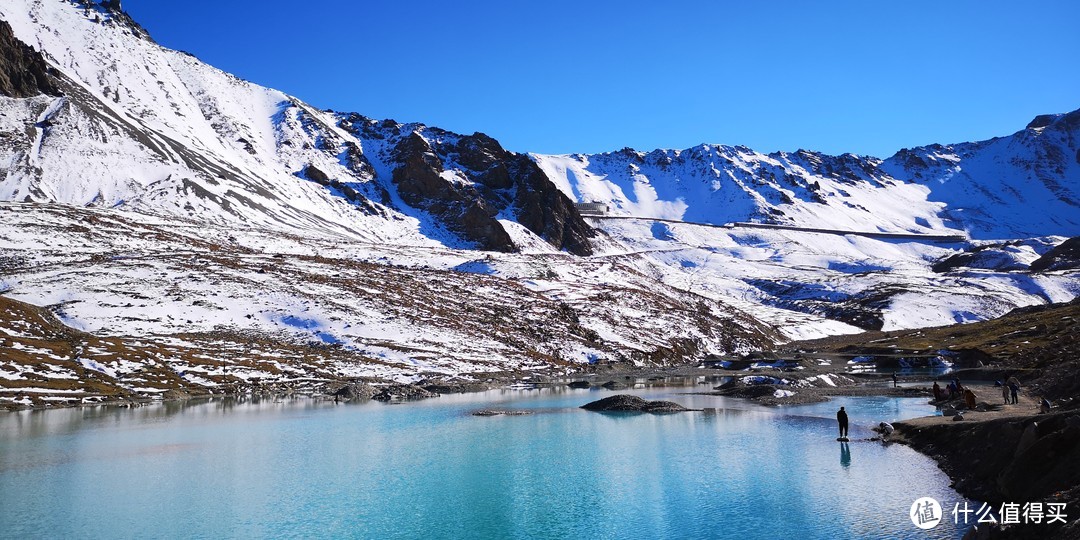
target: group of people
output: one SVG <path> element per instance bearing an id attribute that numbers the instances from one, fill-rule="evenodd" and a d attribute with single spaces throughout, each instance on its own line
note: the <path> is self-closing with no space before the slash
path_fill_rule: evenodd
<path id="1" fill-rule="evenodd" d="M 958 378 L 954 378 L 946 387 L 948 393 L 947 400 L 951 401 L 958 398 L 963 399 L 965 404 L 968 409 L 974 409 L 976 406 L 977 395 L 970 389 L 963 386 Z M 932 388 L 935 403 L 946 399 L 939 384 L 935 381 Z"/>
<path id="2" fill-rule="evenodd" d="M 1010 376 L 1003 381 L 997 381 L 996 384 L 1002 388 L 1002 396 L 1005 404 L 1017 404 L 1019 391 L 1021 386 L 1019 380 L 1014 376 Z M 966 402 L 969 398 L 968 394 L 973 392 L 969 389 L 963 387 L 958 378 L 954 378 L 946 387 L 948 394 L 947 400 L 964 398 Z M 932 388 L 935 401 L 942 401 L 944 397 L 940 385 L 935 381 Z"/>
<path id="3" fill-rule="evenodd" d="M 952 400 L 963 396 L 966 389 L 962 385 L 959 378 L 953 378 L 947 386 L 948 394 L 948 399 Z M 935 387 L 937 384 L 935 381 Z"/>
<path id="4" fill-rule="evenodd" d="M 968 409 L 974 409 L 976 397 L 972 390 L 963 386 L 958 378 L 953 378 L 947 386 L 948 400 L 952 400 L 962 396 Z M 1014 376 L 1009 376 L 1002 381 L 995 382 L 1002 388 L 1002 396 L 1005 404 L 1017 404 L 1019 391 L 1021 386 L 1019 380 Z M 838 440 L 846 441 L 848 436 L 849 420 L 845 407 L 841 406 L 836 414 L 840 436 Z M 883 439 L 887 440 L 894 430 L 893 426 L 886 422 L 881 422 L 877 429 L 882 435 Z M 941 402 L 945 397 L 939 383 L 935 381 L 932 388 L 935 401 Z M 1047 413 L 1051 411 L 1052 405 L 1045 397 L 1040 404 L 1040 413 Z"/>

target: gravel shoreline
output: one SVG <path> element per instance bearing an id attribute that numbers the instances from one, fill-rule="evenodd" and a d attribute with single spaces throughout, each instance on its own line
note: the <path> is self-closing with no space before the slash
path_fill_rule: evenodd
<path id="1" fill-rule="evenodd" d="M 364 381 L 307 379 L 288 383 L 234 385 L 214 388 L 204 393 L 175 391 L 101 399 L 90 402 L 47 402 L 42 406 L 7 406 L 8 411 L 110 406 L 133 407 L 168 402 L 225 398 L 286 398 L 303 397 L 344 401 L 375 399 L 383 401 L 407 401 L 430 398 L 443 394 L 472 393 L 507 387 L 536 388 L 570 387 L 575 388 L 601 387 L 611 390 L 655 387 L 688 389 L 686 393 L 746 398 L 764 405 L 788 405 L 821 402 L 832 396 L 873 395 L 904 397 L 929 396 L 928 389 L 894 388 L 885 385 L 887 379 L 881 376 L 850 373 L 840 366 L 809 366 L 795 371 L 770 368 L 747 370 L 732 370 L 683 366 L 648 369 L 613 364 L 585 367 L 578 372 L 553 374 L 545 372 L 490 374 L 483 380 L 455 379 L 428 379 L 409 384 Z M 754 384 L 720 388 L 721 383 L 748 377 L 764 377 L 790 381 L 795 384 Z M 775 397 L 776 390 L 787 390 L 794 393 L 784 397 Z M 825 383 L 819 375 L 828 375 L 834 384 Z M 907 385 L 916 380 L 929 383 L 928 379 L 901 380 Z M 804 383 L 808 378 L 816 382 Z"/>

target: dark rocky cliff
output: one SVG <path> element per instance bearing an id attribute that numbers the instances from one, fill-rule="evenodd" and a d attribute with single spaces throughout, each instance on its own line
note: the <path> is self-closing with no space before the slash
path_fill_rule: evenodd
<path id="1" fill-rule="evenodd" d="M 1030 264 L 1030 270 L 1035 272 L 1046 271 L 1066 270 L 1080 268 L 1080 236 L 1069 239 L 1063 242 Z"/>
<path id="2" fill-rule="evenodd" d="M 11 26 L 5 21 L 0 20 L 0 94 L 11 97 L 22 98 L 44 94 L 55 95 L 60 94 L 50 79 L 49 68 L 40 54 L 32 48 L 18 40 L 14 35 Z"/>
<path id="3" fill-rule="evenodd" d="M 502 194 L 499 190 L 507 188 L 509 184 L 501 174 L 481 175 L 475 184 L 457 184 L 441 175 L 446 171 L 442 160 L 427 141 L 417 133 L 410 133 L 394 148 L 393 153 L 397 166 L 393 170 L 393 181 L 403 201 L 413 207 L 427 211 L 451 230 L 467 240 L 475 243 L 482 249 L 496 251 L 513 251 L 515 247 L 510 236 L 496 219 L 500 208 L 490 202 L 502 203 Z M 482 180 L 488 180 L 492 185 L 484 185 Z"/>
<path id="4" fill-rule="evenodd" d="M 569 199 L 560 191 L 533 161 L 526 156 L 507 151 L 494 139 L 481 132 L 435 144 L 435 151 L 456 163 L 459 171 L 472 181 L 475 193 L 480 197 L 473 202 L 505 214 L 514 216 L 518 222 L 553 245 L 578 255 L 587 255 L 593 253 L 589 240 L 596 233 L 580 216 Z"/>
<path id="5" fill-rule="evenodd" d="M 451 232 L 485 250 L 511 252 L 520 249 L 498 219 L 514 220 L 555 247 L 579 255 L 590 255 L 593 251 L 590 241 L 597 233 L 583 219 L 572 203 L 528 156 L 507 151 L 494 139 L 484 134 L 461 135 L 417 124 L 402 125 L 392 121 L 377 122 L 355 114 L 341 115 L 339 125 L 364 140 L 377 142 L 386 149 L 380 157 L 390 173 L 390 181 L 403 202 L 430 215 Z"/>

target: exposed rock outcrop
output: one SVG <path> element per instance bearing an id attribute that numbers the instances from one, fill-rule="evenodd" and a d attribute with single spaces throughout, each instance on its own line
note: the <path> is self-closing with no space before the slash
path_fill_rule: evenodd
<path id="1" fill-rule="evenodd" d="M 669 412 L 679 412 L 692 410 L 674 402 L 666 401 L 649 401 L 634 395 L 615 395 L 583 405 L 581 408 L 592 411 L 623 412 L 650 412 L 654 413 Z"/>
<path id="2" fill-rule="evenodd" d="M 407 136 L 395 147 L 393 155 L 399 165 L 393 171 L 393 181 L 402 199 L 411 206 L 427 211 L 455 233 L 485 250 L 509 252 L 517 249 L 510 236 L 496 219 L 499 209 L 491 205 L 481 194 L 478 186 L 463 178 L 458 179 L 452 170 L 448 176 L 442 160 L 426 140 L 418 133 L 414 132 Z M 490 175 L 493 183 L 492 189 L 499 189 L 499 175 Z"/>
<path id="3" fill-rule="evenodd" d="M 426 129 L 432 133 L 431 142 L 418 131 L 408 134 L 394 148 L 393 155 L 398 165 L 393 171 L 393 180 L 403 200 L 411 206 L 428 211 L 453 231 L 484 249 L 514 252 L 517 248 L 497 217 L 512 218 L 556 247 L 580 255 L 592 254 L 592 247 L 588 240 L 596 233 L 583 220 L 570 201 L 527 156 L 506 151 L 495 139 L 481 133 L 458 137 L 440 130 Z"/>
<path id="4" fill-rule="evenodd" d="M 933 457 L 954 480 L 957 491 L 968 497 L 989 502 L 996 507 L 1005 502 L 1065 502 L 1068 514 L 1080 497 L 1080 469 L 1075 465 L 1080 457 L 1080 416 L 1074 413 L 1044 415 L 1027 419 L 1007 418 L 977 422 L 961 422 L 915 427 L 902 422 L 896 424 L 906 441 L 914 448 Z M 1075 538 L 1080 531 L 1080 522 L 1070 518 L 1065 525 L 1032 524 L 1008 527 L 996 538 Z"/>
<path id="5" fill-rule="evenodd" d="M 59 96 L 59 92 L 54 85 L 49 74 L 50 69 L 41 55 L 31 47 L 18 40 L 14 35 L 11 27 L 6 21 L 0 20 L 0 94 L 11 97 L 23 98 L 46 94 Z"/>
<path id="6" fill-rule="evenodd" d="M 348 148 L 344 160 L 348 167 L 360 177 L 375 179 L 374 183 L 396 191 L 401 201 L 432 216 L 438 223 L 460 238 L 485 250 L 511 252 L 519 249 L 500 220 L 516 221 L 555 247 L 580 255 L 592 254 L 591 238 L 597 234 L 583 219 L 574 206 L 535 162 L 526 155 L 507 151 L 494 139 L 482 133 L 461 135 L 419 124 L 401 124 L 391 120 L 376 121 L 355 113 L 338 113 L 338 126 L 361 138 L 363 150 L 355 146 Z M 376 155 L 380 168 L 371 164 Z"/>
<path id="7" fill-rule="evenodd" d="M 345 383 L 332 390 L 328 393 L 337 400 L 352 401 L 361 401 L 371 399 L 375 394 L 375 390 L 372 386 L 362 383 Z"/>
<path id="8" fill-rule="evenodd" d="M 1069 239 L 1060 244 L 1030 264 L 1030 269 L 1037 272 L 1042 271 L 1064 270 L 1080 268 L 1080 236 Z"/>
<path id="9" fill-rule="evenodd" d="M 435 397 L 439 395 L 417 386 L 405 384 L 396 384 L 383 387 L 377 390 L 371 398 L 375 400 L 387 402 L 392 401 L 417 400 Z"/>
<path id="10" fill-rule="evenodd" d="M 370 214 L 380 214 L 379 209 L 375 206 L 362 194 L 351 186 L 330 177 L 321 170 L 314 166 L 309 164 L 302 170 L 300 174 L 307 179 L 315 182 L 323 186 L 336 190 L 340 195 L 360 209 Z"/>
<path id="11" fill-rule="evenodd" d="M 115 23 L 117 23 L 130 30 L 132 34 L 143 39 L 153 41 L 149 33 L 124 10 L 121 4 L 121 0 L 101 0 L 101 7 Z M 93 0 L 83 0 L 89 2 Z"/>
<path id="12" fill-rule="evenodd" d="M 1016 250 L 1024 245 L 1024 241 L 1013 241 L 1009 242 L 978 245 L 967 248 L 964 252 L 948 256 L 938 261 L 931 266 L 932 272 L 941 273 L 972 268 L 1002 271 L 1019 271 L 1027 269 L 1026 263 L 1016 257 Z"/>
<path id="13" fill-rule="evenodd" d="M 446 394 L 454 394 L 474 392 L 479 392 L 491 389 L 494 385 L 492 383 L 478 382 L 463 382 L 441 381 L 425 381 L 416 384 L 430 392 L 441 395 Z"/>
<path id="14" fill-rule="evenodd" d="M 816 284 L 784 280 L 780 281 L 768 279 L 748 279 L 747 283 L 768 294 L 764 299 L 765 302 L 780 308 L 819 315 L 846 323 L 865 330 L 879 330 L 885 325 L 883 312 L 890 304 L 894 295 L 903 292 L 900 288 L 885 286 L 870 287 L 853 295 L 823 288 Z"/>

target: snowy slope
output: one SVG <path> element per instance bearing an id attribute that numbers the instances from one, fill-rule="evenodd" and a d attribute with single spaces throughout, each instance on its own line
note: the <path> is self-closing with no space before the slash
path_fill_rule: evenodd
<path id="1" fill-rule="evenodd" d="M 930 190 L 929 200 L 944 203 L 945 209 L 941 214 L 947 221 L 963 225 L 975 238 L 1019 238 L 1052 234 L 1080 236 L 1080 110 L 1066 114 L 1044 115 L 1036 118 L 1023 130 L 1012 135 L 979 142 L 948 145 L 934 145 L 901 151 L 881 164 L 880 171 L 925 186 Z"/>
<path id="2" fill-rule="evenodd" d="M 873 231 L 929 233 L 944 230 L 945 226 L 937 215 L 943 208 L 943 204 L 927 201 L 927 187 L 869 175 L 861 168 L 864 160 L 876 164 L 874 159 L 852 156 L 830 157 L 807 153 L 764 155 L 743 147 L 702 145 L 686 150 L 661 150 L 645 153 L 628 150 L 606 154 L 557 156 L 537 155 L 532 156 L 567 194 L 580 202 L 604 202 L 611 206 L 615 215 L 651 217 L 716 224 L 746 221 L 791 224 L 805 227 Z M 847 167 L 845 175 L 837 178 L 822 173 L 826 163 Z"/>
<path id="3" fill-rule="evenodd" d="M 578 202 L 604 202 L 610 211 L 589 219 L 616 241 L 640 251 L 663 282 L 713 297 L 745 300 L 744 307 L 794 338 L 851 331 L 852 327 L 894 329 L 941 325 L 997 317 L 1018 306 L 1071 300 L 1080 289 L 1075 272 L 1030 273 L 1027 266 L 1069 236 L 1080 234 L 1080 112 L 1040 117 L 1015 135 L 981 142 L 903 150 L 887 160 L 855 155 L 829 156 L 811 152 L 761 154 L 744 147 L 703 145 L 684 150 L 658 150 L 646 153 L 629 149 L 597 155 L 531 155 L 564 194 Z M 819 315 L 833 322 L 802 324 L 767 311 L 754 311 L 755 304 Z M 695 224 L 725 225 L 747 223 L 784 226 L 784 230 L 745 226 L 709 227 Z"/>
<path id="4" fill-rule="evenodd" d="M 159 372 L 156 392 L 184 383 L 189 391 L 254 380 L 269 383 L 362 378 L 373 382 L 410 382 L 430 378 L 474 381 L 499 376 L 565 375 L 588 364 L 663 366 L 710 354 L 738 354 L 769 346 L 779 337 L 776 332 L 728 304 L 669 287 L 618 261 L 556 253 L 541 255 L 491 253 L 291 235 L 141 215 L 134 212 L 38 203 L 0 203 L 0 289 L 5 297 L 47 308 L 81 340 L 126 343 L 122 348 L 58 350 L 0 317 L 0 347 L 15 347 L 30 359 L 0 355 L 0 402 L 42 385 L 15 373 L 40 373 L 42 363 L 66 377 L 85 381 L 87 361 L 126 392 L 145 388 L 144 368 Z"/>
<path id="5" fill-rule="evenodd" d="M 685 150 L 657 150 L 647 153 L 630 150 L 594 155 L 532 155 L 560 189 L 575 201 L 608 203 L 614 215 L 659 218 L 714 224 L 749 221 L 802 227 L 856 231 L 931 234 L 967 234 L 976 239 L 1004 239 L 1051 235 L 1080 236 L 1080 110 L 1069 114 L 1040 117 L 1026 129 L 1008 137 L 949 146 L 936 145 L 901 151 L 887 160 L 850 154 L 831 156 L 810 152 L 761 154 L 744 147 L 703 145 Z"/>
<path id="6" fill-rule="evenodd" d="M 92 11 L 61 0 L 15 0 L 0 4 L 0 17 L 11 25 L 17 38 L 38 50 L 55 70 L 62 97 L 0 98 L 3 130 L 14 135 L 0 146 L 0 199 L 117 207 L 170 216 L 191 217 L 215 224 L 237 223 L 293 231 L 316 230 L 349 238 L 424 245 L 484 246 L 485 237 L 452 220 L 453 211 L 440 216 L 421 196 L 403 201 L 396 173 L 406 157 L 395 144 L 415 134 L 426 143 L 451 135 L 419 125 L 373 124 L 361 132 L 340 127 L 348 116 L 318 110 L 284 93 L 243 81 L 187 55 L 155 44 L 122 16 L 97 5 Z M 500 229 L 491 215 L 528 201 L 490 200 L 497 194 L 468 192 L 461 196 L 465 209 L 475 207 L 479 225 Z M 555 246 L 587 253 L 588 247 L 567 246 L 563 228 L 544 216 L 521 219 L 512 211 L 507 217 Z M 565 216 L 558 224 L 570 222 L 578 244 L 587 244 L 588 228 L 575 216 Z M 445 161 L 446 185 L 454 185 L 453 156 L 438 155 Z M 536 246 L 536 238 L 525 236 L 521 243 Z M 464 172 L 458 176 L 467 184 L 476 180 Z M 511 250 L 517 247 L 506 241 L 496 247 Z"/>
<path id="7" fill-rule="evenodd" d="M 935 326 L 993 318 L 1019 306 L 1068 301 L 1080 293 L 1080 277 L 1076 271 L 1029 272 L 1027 265 L 1066 239 L 1060 236 L 1016 242 L 1012 245 L 926 242 L 915 239 L 886 239 L 786 230 L 722 228 L 647 220 L 603 220 L 604 232 L 634 246 L 628 263 L 671 286 L 730 303 L 775 326 L 791 338 L 805 338 L 870 329 L 898 329 Z M 935 271 L 935 264 L 973 249 L 1001 256 L 978 258 L 947 270 Z M 792 318 L 795 313 L 817 318 Z"/>
<path id="8" fill-rule="evenodd" d="M 102 10 L 88 14 L 70 3 L 57 1 L 5 2 L 0 8 L 0 16 L 11 24 L 16 36 L 39 50 L 60 74 L 61 99 L 3 100 L 5 130 L 29 123 L 36 126 L 32 145 L 7 145 L 5 175 L 0 195 L 9 200 L 38 200 L 121 208 L 185 216 L 192 215 L 209 222 L 295 228 L 318 227 L 328 233 L 391 240 L 425 241 L 414 226 L 387 227 L 385 220 L 364 224 L 350 204 L 344 204 L 322 187 L 295 176 L 302 163 L 315 162 L 328 168 L 338 160 L 324 152 L 310 151 L 322 133 L 303 127 L 306 117 L 318 115 L 283 93 L 249 84 L 182 53 L 165 49 L 132 33 L 122 22 L 115 22 Z M 318 127 L 334 124 L 331 118 Z"/>

